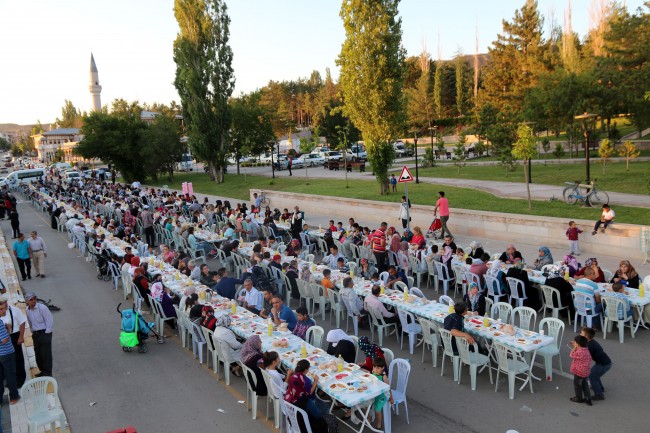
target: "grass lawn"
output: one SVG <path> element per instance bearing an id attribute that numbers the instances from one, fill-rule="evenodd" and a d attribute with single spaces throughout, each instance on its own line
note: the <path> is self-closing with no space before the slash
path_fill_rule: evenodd
<path id="1" fill-rule="evenodd" d="M 595 162 L 590 165 L 591 179 L 596 178 L 598 187 L 607 191 L 642 194 L 648 194 L 648 183 L 650 179 L 650 161 L 630 161 L 630 172 L 626 173 L 625 162 L 616 162 L 607 164 L 604 175 L 601 163 Z M 506 173 L 505 168 L 498 166 L 466 166 L 460 169 L 460 174 L 458 174 L 458 168 L 452 164 L 420 169 L 418 175 L 428 177 L 474 179 L 515 182 L 524 182 L 523 164 L 519 163 L 514 171 Z M 556 185 L 562 185 L 566 182 L 585 178 L 585 164 L 563 164 L 545 165 L 541 162 L 532 165 L 532 179 L 534 183 Z"/>
<path id="2" fill-rule="evenodd" d="M 259 176 L 227 174 L 225 183 L 218 185 L 210 181 L 207 174 L 199 173 L 183 173 L 175 175 L 174 183 L 162 180 L 154 184 L 156 186 L 167 185 L 171 188 L 181 190 L 181 182 L 193 182 L 194 192 L 229 197 L 245 201 L 249 201 L 249 189 L 253 188 L 319 195 L 344 197 L 400 203 L 404 188 L 399 187 L 397 193 L 382 196 L 378 195 L 378 184 L 373 181 L 350 180 L 346 189 L 345 180 L 325 179 L 305 179 L 281 177 L 273 180 L 267 177 Z M 451 205 L 458 208 L 509 213 L 561 217 L 569 219 L 583 219 L 596 220 L 600 214 L 599 209 L 567 205 L 563 202 L 537 201 L 533 202 L 533 209 L 528 212 L 526 200 L 499 198 L 487 193 L 470 189 L 428 184 L 409 184 L 409 197 L 414 204 L 432 205 L 435 201 L 436 192 L 443 188 L 450 199 Z M 622 207 L 616 207 L 618 222 L 650 225 L 650 213 L 647 209 Z"/>

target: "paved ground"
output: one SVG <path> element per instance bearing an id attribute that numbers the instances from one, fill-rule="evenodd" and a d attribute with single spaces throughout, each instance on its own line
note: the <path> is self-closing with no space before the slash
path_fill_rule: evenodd
<path id="1" fill-rule="evenodd" d="M 426 177 L 419 176 L 420 182 L 476 189 L 488 192 L 499 197 L 527 199 L 526 183 L 479 180 Z M 634 194 L 628 194 L 616 192 L 608 192 L 612 206 L 619 205 L 650 208 L 650 195 Z M 562 201 L 563 186 L 539 184 L 534 183 L 530 185 L 532 199 L 545 201 L 554 197 Z M 293 170 L 294 178 L 308 177 L 313 178 L 329 178 L 344 179 L 346 174 L 342 171 L 325 170 L 321 167 L 314 167 L 305 169 Z M 271 176 L 271 167 L 241 167 L 241 173 Z M 360 173 L 356 171 L 347 174 L 349 180 L 359 179 L 370 180 L 375 179 L 371 172 Z M 288 176 L 288 171 L 276 171 L 275 175 L 281 177 Z M 412 175 L 415 177 L 414 164 L 407 164 Z M 230 166 L 228 172 L 235 173 L 237 168 Z M 398 173 L 402 169 L 396 169 Z"/>
<path id="2" fill-rule="evenodd" d="M 54 355 L 55 375 L 60 384 L 60 394 L 72 431 L 94 433 L 132 424 L 141 432 L 237 430 L 252 432 L 266 431 L 268 427 L 261 420 L 253 421 L 238 400 L 243 400 L 243 380 L 233 379 L 233 387 L 227 388 L 194 360 L 188 351 L 181 349 L 176 339 L 169 339 L 163 346 L 152 343 L 148 354 L 123 354 L 118 345 L 119 317 L 115 311 L 121 292 L 114 292 L 108 283 L 96 280 L 94 267 L 85 263 L 76 250 L 66 249 L 67 238 L 52 231 L 44 215 L 23 202 L 19 207 L 23 231 L 36 227 L 49 244 L 48 279 L 27 281 L 23 288 L 37 290 L 41 296 L 52 299 L 63 310 L 55 315 Z M 647 427 L 643 414 L 645 393 L 644 361 L 650 355 L 649 332 L 644 330 L 631 340 L 627 332 L 625 344 L 609 339 L 602 343 L 617 364 L 604 379 L 608 399 L 591 407 L 569 403 L 568 398 L 573 393 L 571 380 L 557 375 L 552 382 L 534 382 L 535 393 L 517 392 L 514 400 L 507 399 L 507 382 L 501 376 L 498 394 L 489 382 L 486 372 L 478 378 L 477 392 L 470 391 L 468 372 L 464 368 L 462 385 L 451 381 L 448 359 L 444 378 L 440 376 L 440 368 L 432 368 L 428 354 L 426 363 L 421 363 L 421 348 L 412 356 L 400 349 L 395 337 L 385 338 L 385 345 L 395 351 L 396 356 L 411 359 L 412 370 L 408 388 L 410 425 L 406 425 L 403 412 L 393 420 L 394 431 L 483 432 L 503 432 L 512 428 L 522 432 L 567 432 L 579 428 L 594 432 L 610 432 L 625 424 L 627 431 L 645 431 Z M 562 346 L 564 371 L 568 370 L 569 360 L 566 344 L 574 333 L 567 329 Z M 485 246 L 497 252 L 499 246 L 488 241 Z M 624 422 L 612 414 L 627 413 Z M 330 325 L 319 318 L 318 324 L 329 329 Z M 1 222 L 2 228 L 7 233 L 8 222 Z M 424 289 L 428 296 L 435 296 L 431 289 Z M 311 222 L 318 224 L 325 216 Z M 368 329 L 362 329 L 360 334 L 368 334 Z M 530 254 L 524 245 L 523 253 Z M 211 268 L 218 265 L 211 260 Z"/>

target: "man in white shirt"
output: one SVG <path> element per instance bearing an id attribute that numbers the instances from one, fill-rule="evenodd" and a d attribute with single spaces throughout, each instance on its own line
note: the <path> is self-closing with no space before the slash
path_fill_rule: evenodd
<path id="1" fill-rule="evenodd" d="M 600 220 L 595 223 L 594 228 L 591 235 L 596 235 L 598 230 L 601 225 L 603 224 L 602 233 L 605 233 L 606 228 L 612 223 L 615 217 L 615 213 L 607 203 L 602 206 L 602 212 Z"/>
<path id="2" fill-rule="evenodd" d="M 331 269 L 336 269 L 337 267 L 337 263 L 339 258 L 343 258 L 344 262 L 346 259 L 344 255 L 339 252 L 337 247 L 333 245 L 330 249 L 330 254 L 324 257 L 322 263 L 329 267 Z"/>
<path id="3" fill-rule="evenodd" d="M 29 239 L 27 239 L 33 254 L 32 262 L 34 266 L 36 273 L 35 277 L 45 278 L 45 271 L 44 260 L 47 255 L 47 246 L 44 240 L 39 236 L 38 236 L 36 231 L 32 231 Z"/>
<path id="4" fill-rule="evenodd" d="M 17 386 L 20 388 L 24 383 L 26 379 L 25 365 L 22 346 L 24 339 L 25 324 L 27 320 L 21 310 L 13 306 L 9 305 L 6 298 L 0 298 L 0 319 L 8 329 L 15 352 Z"/>
<path id="5" fill-rule="evenodd" d="M 372 286 L 372 294 L 367 296 L 364 300 L 364 305 L 366 310 L 370 312 L 372 311 L 376 313 L 381 315 L 386 323 L 398 323 L 398 318 L 395 313 L 392 313 L 387 310 L 384 305 L 378 297 L 379 297 L 381 290 L 380 286 Z"/>
<path id="6" fill-rule="evenodd" d="M 65 223 L 66 229 L 69 231 L 71 231 L 74 226 L 76 226 L 79 222 L 78 216 L 76 213 L 72 218 L 68 219 Z"/>
<path id="7" fill-rule="evenodd" d="M 262 293 L 253 287 L 252 279 L 246 279 L 243 284 L 246 294 L 238 299 L 243 303 L 243 307 L 247 309 L 255 314 L 259 314 L 262 309 L 264 300 Z"/>

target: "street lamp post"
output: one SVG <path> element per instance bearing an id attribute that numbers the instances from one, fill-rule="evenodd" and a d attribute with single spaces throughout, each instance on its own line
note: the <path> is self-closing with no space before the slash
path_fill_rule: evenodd
<path id="1" fill-rule="evenodd" d="M 528 183 L 531 184 L 532 182 L 532 161 L 529 157 L 528 162 Z M 530 121 L 526 121 L 528 122 L 524 122 L 521 124 L 528 126 L 532 129 L 536 122 Z"/>
<path id="2" fill-rule="evenodd" d="M 575 120 L 579 120 L 582 125 L 585 139 L 585 150 L 586 172 L 586 183 L 590 183 L 590 166 L 589 143 L 589 138 L 592 127 L 594 126 L 598 115 L 586 112 L 581 115 L 575 116 Z"/>
<path id="3" fill-rule="evenodd" d="M 432 163 L 434 158 L 435 160 L 434 145 L 434 132 L 437 128 L 437 126 L 430 126 L 428 129 L 430 133 L 431 141 L 430 146 L 431 144 L 431 153 Z"/>
<path id="4" fill-rule="evenodd" d="M 275 178 L 275 170 L 273 158 L 273 155 L 275 143 L 274 141 L 270 141 L 268 142 L 270 149 L 271 162 L 272 172 L 272 178 Z"/>
<path id="5" fill-rule="evenodd" d="M 419 183 L 419 176 L 418 157 L 418 150 L 417 146 L 418 140 L 417 135 L 418 131 L 417 130 L 413 130 L 412 132 L 414 136 L 414 142 L 415 160 L 416 184 Z"/>

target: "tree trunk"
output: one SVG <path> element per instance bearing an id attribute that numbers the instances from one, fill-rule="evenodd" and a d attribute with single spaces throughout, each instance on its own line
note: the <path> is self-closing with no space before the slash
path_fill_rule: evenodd
<path id="1" fill-rule="evenodd" d="M 217 181 L 216 174 L 216 168 L 213 161 L 208 161 L 208 172 L 212 181 Z"/>
<path id="2" fill-rule="evenodd" d="M 171 182 L 173 182 L 174 177 L 173 172 L 173 168 L 169 168 L 168 171 L 168 180 Z"/>
<path id="3" fill-rule="evenodd" d="M 237 159 L 236 164 L 237 171 L 237 175 L 240 175 L 240 164 L 239 159 Z"/>
<path id="4" fill-rule="evenodd" d="M 532 207 L 529 182 L 528 181 L 528 169 L 526 160 L 524 160 L 524 171 L 525 179 L 527 190 L 527 194 L 528 210 L 531 210 Z"/>

